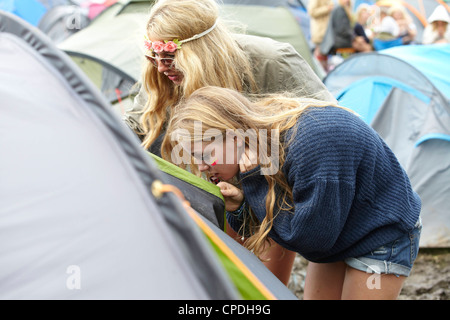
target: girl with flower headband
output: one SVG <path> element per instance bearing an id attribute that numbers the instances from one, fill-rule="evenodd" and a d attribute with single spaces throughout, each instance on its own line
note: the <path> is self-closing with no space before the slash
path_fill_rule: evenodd
<path id="1" fill-rule="evenodd" d="M 160 155 L 160 146 L 167 122 L 173 114 L 173 107 L 181 100 L 191 95 L 195 90 L 208 85 L 230 88 L 247 94 L 270 93 L 288 90 L 295 91 L 303 95 L 329 101 L 336 101 L 311 68 L 291 45 L 260 37 L 245 35 L 232 34 L 220 20 L 218 4 L 213 0 L 160 0 L 155 2 L 150 12 L 143 44 L 144 54 L 146 59 L 140 83 L 140 90 L 131 109 L 126 111 L 124 120 L 142 139 L 143 146 L 153 153 Z M 287 285 L 294 257 L 283 251 L 283 258 L 271 259 L 275 267 L 268 267 Z M 275 268 L 283 264 L 279 275 Z"/>
<path id="2" fill-rule="evenodd" d="M 172 159 L 172 150 L 179 145 L 195 158 L 199 170 L 225 180 L 218 184 L 225 198 L 228 224 L 237 232 L 246 238 L 244 245 L 258 255 L 265 250 L 266 240 L 270 238 L 284 248 L 297 252 L 310 261 L 306 275 L 304 299 L 396 299 L 418 253 L 421 228 L 420 216 L 421 200 L 412 188 L 408 177 L 392 152 L 377 133 L 352 112 L 342 107 L 317 100 L 275 95 L 264 99 L 249 100 L 234 90 L 216 87 L 204 87 L 195 92 L 177 106 L 167 128 L 167 134 L 162 146 L 163 158 Z M 271 132 L 270 143 L 262 153 L 260 149 L 252 149 L 246 133 L 251 131 L 259 139 L 261 132 Z M 265 171 L 267 154 L 272 155 L 274 148 L 279 150 L 278 169 L 269 173 Z M 233 160 L 213 166 L 203 158 L 205 154 Z M 241 189 L 227 182 L 234 176 L 238 178 Z"/>
<path id="3" fill-rule="evenodd" d="M 266 38 L 244 35 L 233 34 L 224 26 L 219 17 L 219 9 L 215 0 L 159 0 L 152 6 L 143 43 L 144 53 L 146 59 L 140 83 L 141 87 L 132 109 L 127 111 L 124 120 L 137 134 L 143 137 L 143 146 L 159 155 L 159 144 L 151 147 L 163 131 L 164 126 L 170 115 L 171 108 L 183 97 L 189 96 L 194 90 L 207 85 L 213 85 L 230 88 L 246 93 L 269 93 L 293 90 L 300 94 L 324 100 L 336 101 L 306 62 L 291 45 L 282 43 Z"/>

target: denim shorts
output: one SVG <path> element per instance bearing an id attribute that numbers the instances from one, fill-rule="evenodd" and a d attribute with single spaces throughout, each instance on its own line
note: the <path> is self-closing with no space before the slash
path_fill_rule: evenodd
<path id="1" fill-rule="evenodd" d="M 386 244 L 361 257 L 345 259 L 345 263 L 351 267 L 368 273 L 387 274 L 393 274 L 397 276 L 409 276 L 414 262 L 417 256 L 419 249 L 419 241 L 422 228 L 421 220 L 420 217 L 413 230 L 396 240 Z"/>

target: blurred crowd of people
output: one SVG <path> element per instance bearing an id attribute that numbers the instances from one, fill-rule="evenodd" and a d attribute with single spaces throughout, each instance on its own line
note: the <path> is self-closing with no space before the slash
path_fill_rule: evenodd
<path id="1" fill-rule="evenodd" d="M 336 60 L 341 61 L 353 53 L 375 51 L 399 45 L 444 43 L 450 43 L 450 19 L 446 8 L 442 5 L 437 6 L 427 20 L 427 24 L 419 40 L 418 36 L 418 28 L 406 8 L 399 3 L 392 4 L 385 6 L 379 4 L 373 5 L 362 3 L 353 11 L 351 0 L 309 0 L 308 9 L 311 21 L 311 40 L 314 46 L 314 54 L 327 72 L 337 64 Z"/>

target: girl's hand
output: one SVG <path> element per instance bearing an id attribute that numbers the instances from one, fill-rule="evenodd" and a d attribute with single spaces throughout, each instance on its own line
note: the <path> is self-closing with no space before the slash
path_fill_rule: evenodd
<path id="1" fill-rule="evenodd" d="M 222 181 L 217 184 L 218 188 L 219 187 L 221 192 L 225 199 L 225 205 L 226 211 L 232 212 L 233 211 L 237 210 L 241 205 L 244 199 L 244 196 L 243 191 L 229 183 Z"/>

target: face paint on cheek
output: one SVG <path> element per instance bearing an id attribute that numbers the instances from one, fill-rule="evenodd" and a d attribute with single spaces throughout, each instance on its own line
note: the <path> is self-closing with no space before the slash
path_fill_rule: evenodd
<path id="1" fill-rule="evenodd" d="M 214 158 L 214 161 L 209 165 L 212 167 L 216 165 L 217 165 L 218 159 L 216 158 Z"/>

